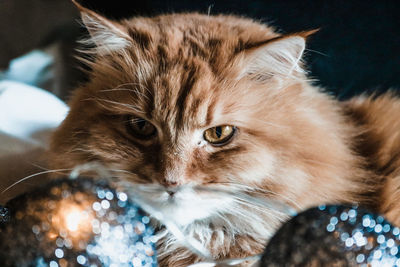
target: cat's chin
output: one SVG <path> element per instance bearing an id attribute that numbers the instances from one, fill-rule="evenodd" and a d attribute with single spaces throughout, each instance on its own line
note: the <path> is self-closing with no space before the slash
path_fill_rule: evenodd
<path id="1" fill-rule="evenodd" d="M 157 197 L 153 195 L 153 203 L 164 215 L 173 220 L 179 225 L 184 227 L 196 222 L 208 222 L 212 221 L 212 218 L 223 212 L 231 206 L 232 200 L 229 198 L 214 197 L 206 194 L 199 194 L 190 189 L 186 188 L 187 189 L 179 190 L 172 195 L 167 192 L 160 192 Z"/>

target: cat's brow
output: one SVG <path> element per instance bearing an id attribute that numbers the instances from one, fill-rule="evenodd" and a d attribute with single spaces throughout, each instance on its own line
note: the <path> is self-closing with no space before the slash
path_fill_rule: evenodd
<path id="1" fill-rule="evenodd" d="M 146 113 L 148 112 L 144 110 L 139 106 L 137 105 L 120 102 L 115 101 L 108 99 L 101 98 L 95 97 L 91 97 L 93 98 L 87 98 L 84 100 L 89 101 L 94 101 L 101 107 L 107 110 L 108 111 L 115 113 L 128 114 L 134 113 L 140 115 L 148 114 Z"/>
<path id="2" fill-rule="evenodd" d="M 102 93 L 106 93 L 105 94 L 109 93 L 118 92 L 125 92 L 129 94 L 132 94 L 133 96 L 143 100 L 150 101 L 150 98 L 154 97 L 153 91 L 148 88 L 148 87 L 141 83 L 134 82 L 131 82 L 127 83 L 122 83 L 115 87 L 106 89 L 103 89 L 98 92 Z"/>

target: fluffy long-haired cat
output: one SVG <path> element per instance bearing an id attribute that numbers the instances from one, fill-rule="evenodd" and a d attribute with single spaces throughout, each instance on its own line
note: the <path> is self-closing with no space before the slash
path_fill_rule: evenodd
<path id="1" fill-rule="evenodd" d="M 164 186 L 165 190 L 150 196 L 166 212 L 177 220 L 186 234 L 200 241 L 218 259 L 247 256 L 261 252 L 272 233 L 289 216 L 280 210 L 254 204 L 237 194 L 214 194 L 210 192 L 193 190 L 195 186 L 234 190 L 285 204 L 299 211 L 311 206 L 327 203 L 358 203 L 384 214 L 394 223 L 399 225 L 400 173 L 400 101 L 390 95 L 375 97 L 359 97 L 346 102 L 338 102 L 308 82 L 301 60 L 309 32 L 280 35 L 272 28 L 245 18 L 223 15 L 211 16 L 194 13 L 162 15 L 152 18 L 139 17 L 115 22 L 80 6 L 83 21 L 90 33 L 94 47 L 88 53 L 87 63 L 91 66 L 90 80 L 76 90 L 70 102 L 70 113 L 53 137 L 51 148 L 51 166 L 55 168 L 71 168 L 76 165 L 93 161 L 103 163 L 111 169 L 121 170 L 114 175 L 123 180 L 141 184 L 156 184 Z M 159 262 L 161 266 L 184 266 L 200 260 L 171 236 L 167 235 L 159 244 Z"/>

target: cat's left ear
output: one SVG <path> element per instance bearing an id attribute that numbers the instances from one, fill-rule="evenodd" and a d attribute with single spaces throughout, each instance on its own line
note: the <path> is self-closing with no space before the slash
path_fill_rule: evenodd
<path id="1" fill-rule="evenodd" d="M 132 39 L 124 28 L 120 23 L 108 19 L 91 10 L 86 8 L 79 4 L 76 0 L 71 0 L 80 12 L 82 21 L 91 35 L 90 41 L 95 44 L 97 53 L 104 54 L 123 49 L 127 47 L 132 44 Z"/>
<path id="2" fill-rule="evenodd" d="M 248 75 L 257 80 L 263 81 L 275 76 L 289 77 L 290 76 L 299 76 L 304 72 L 301 66 L 301 60 L 304 50 L 305 50 L 306 38 L 318 30 L 314 30 L 312 31 L 304 32 L 278 37 L 255 46 L 244 51 L 244 73 L 242 74 Z"/>

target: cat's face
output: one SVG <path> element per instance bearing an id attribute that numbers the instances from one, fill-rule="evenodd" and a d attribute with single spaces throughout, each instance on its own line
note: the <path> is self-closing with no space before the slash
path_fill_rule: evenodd
<path id="1" fill-rule="evenodd" d="M 317 129 L 325 122 L 318 116 L 318 104 L 309 103 L 310 96 L 318 100 L 319 96 L 304 88 L 304 77 L 298 64 L 304 48 L 304 35 L 278 37 L 271 29 L 246 19 L 225 16 L 213 17 L 191 14 L 161 16 L 153 19 L 139 18 L 119 23 L 111 22 L 92 12 L 86 11 L 82 15 L 96 45 L 94 62 L 90 63 L 92 70 L 89 82 L 77 90 L 70 103 L 72 110 L 53 138 L 53 167 L 70 167 L 90 161 L 98 161 L 108 166 L 121 179 L 143 184 L 157 184 L 166 187 L 162 192 L 152 193 L 151 198 L 172 216 L 178 218 L 181 223 L 188 224 L 196 220 L 216 217 L 226 214 L 233 216 L 247 214 L 244 209 L 255 209 L 239 196 L 196 191 L 192 188 L 199 185 L 239 190 L 243 192 L 257 192 L 266 198 L 276 199 L 294 207 L 311 204 L 306 195 L 311 188 L 325 181 L 314 181 L 314 175 L 325 171 L 311 168 L 300 157 L 313 161 L 322 153 L 329 154 L 318 141 L 330 130 Z M 284 217 L 280 212 L 269 211 L 271 226 Z"/>

